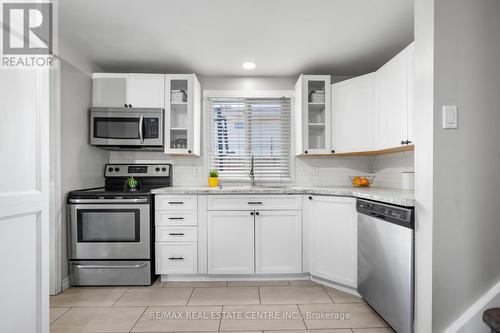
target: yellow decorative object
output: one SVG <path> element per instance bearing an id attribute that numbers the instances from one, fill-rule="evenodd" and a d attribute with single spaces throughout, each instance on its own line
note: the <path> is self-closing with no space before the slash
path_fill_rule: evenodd
<path id="1" fill-rule="evenodd" d="M 208 179 L 208 183 L 209 187 L 218 187 L 218 177 L 209 177 Z"/>

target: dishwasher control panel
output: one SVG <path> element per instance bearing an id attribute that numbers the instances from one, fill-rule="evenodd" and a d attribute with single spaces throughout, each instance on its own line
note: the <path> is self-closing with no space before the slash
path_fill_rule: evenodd
<path id="1" fill-rule="evenodd" d="M 357 211 L 360 213 L 384 220 L 413 228 L 414 214 L 413 215 L 414 209 L 412 208 L 400 207 L 377 202 L 359 199 L 357 201 Z"/>

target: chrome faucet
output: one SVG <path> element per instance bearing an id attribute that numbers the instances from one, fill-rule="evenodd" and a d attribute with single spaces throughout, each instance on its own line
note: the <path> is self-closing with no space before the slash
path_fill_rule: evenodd
<path id="1" fill-rule="evenodd" d="M 250 185 L 251 187 L 255 186 L 255 182 L 254 167 L 254 156 L 255 155 L 251 154 L 250 159 L 250 170 L 249 174 L 250 180 Z"/>

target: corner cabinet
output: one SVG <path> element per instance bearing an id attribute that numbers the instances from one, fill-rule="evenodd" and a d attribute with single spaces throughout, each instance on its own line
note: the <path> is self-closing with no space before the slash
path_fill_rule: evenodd
<path id="1" fill-rule="evenodd" d="M 375 144 L 378 149 L 385 149 L 414 144 L 413 133 L 413 83 L 414 59 L 413 55 L 414 51 L 414 44 L 410 44 L 409 46 L 393 58 L 378 70 L 375 74 L 375 85 L 376 89 L 375 98 Z"/>
<path id="2" fill-rule="evenodd" d="M 308 215 L 305 218 L 309 220 L 308 233 L 310 274 L 325 279 L 351 287 L 357 288 L 357 214 L 355 204 L 357 199 L 344 197 L 316 196 L 310 196 L 304 201 L 305 211 Z"/>
<path id="3" fill-rule="evenodd" d="M 94 73 L 92 77 L 93 78 L 92 93 L 92 107 L 129 107 L 152 108 L 164 108 L 164 74 L 142 74 L 120 73 Z"/>
<path id="4" fill-rule="evenodd" d="M 330 84 L 331 80 L 329 75 L 301 75 L 298 80 L 295 86 L 295 105 L 296 147 L 296 155 L 321 154 L 325 154 L 332 153 L 331 144 L 331 93 Z"/>
<path id="5" fill-rule="evenodd" d="M 375 72 L 362 76 L 346 80 L 338 83 L 332 84 L 331 88 L 332 104 L 332 148 L 337 153 L 346 153 L 368 151 L 376 149 L 374 144 L 375 96 Z"/>
<path id="6" fill-rule="evenodd" d="M 192 155 L 200 156 L 201 106 L 201 86 L 195 74 L 171 74 L 165 75 L 165 134 L 165 154 Z"/>

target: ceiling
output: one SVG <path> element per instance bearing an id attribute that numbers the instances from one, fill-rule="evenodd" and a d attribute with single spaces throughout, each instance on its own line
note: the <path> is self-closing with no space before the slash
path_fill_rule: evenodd
<path id="1" fill-rule="evenodd" d="M 193 72 L 203 75 L 226 76 L 255 75 L 272 76 L 293 76 L 301 73 L 343 75 L 359 75 L 375 70 L 413 40 L 413 0 L 166 0 L 64 0 L 59 2 L 59 15 L 60 37 L 104 71 L 149 72 L 167 72 L 172 73 Z M 246 71 L 240 67 L 244 61 L 253 61 L 258 66 L 252 72 Z"/>

